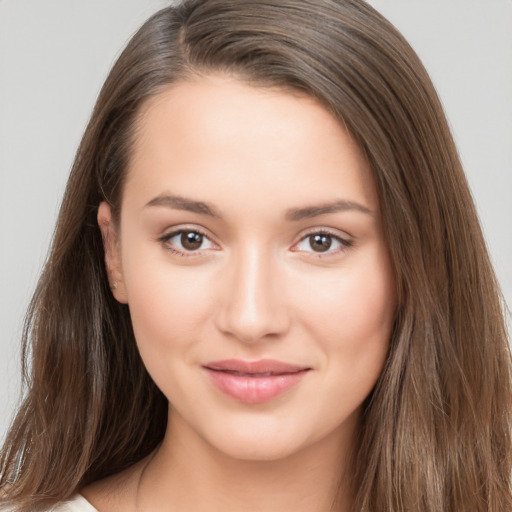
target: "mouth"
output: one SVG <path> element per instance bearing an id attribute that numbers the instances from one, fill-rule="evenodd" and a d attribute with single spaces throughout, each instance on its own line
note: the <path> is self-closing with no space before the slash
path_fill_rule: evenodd
<path id="1" fill-rule="evenodd" d="M 226 395 L 238 401 L 250 404 L 256 404 L 265 402 L 274 398 L 300 383 L 305 376 L 312 368 L 309 367 L 294 365 L 275 360 L 265 359 L 257 361 L 246 361 L 233 359 L 207 363 L 203 367 L 215 387 Z"/>

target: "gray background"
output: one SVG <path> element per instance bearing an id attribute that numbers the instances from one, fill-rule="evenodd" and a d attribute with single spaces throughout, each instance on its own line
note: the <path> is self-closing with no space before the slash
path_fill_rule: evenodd
<path id="1" fill-rule="evenodd" d="M 158 0 L 0 0 L 0 441 L 4 436 L 19 394 L 19 342 L 22 318 L 45 257 L 69 168 L 95 99 L 108 70 L 130 36 L 148 15 L 170 2 Z M 372 4 L 392 21 L 405 35 L 422 58 L 434 81 L 445 106 L 474 195 L 495 266 L 508 304 L 512 303 L 512 94 L 512 0 L 372 0 Z"/>

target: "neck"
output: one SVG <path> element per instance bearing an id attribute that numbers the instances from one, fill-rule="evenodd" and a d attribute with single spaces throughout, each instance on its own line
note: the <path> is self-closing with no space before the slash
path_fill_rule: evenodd
<path id="1" fill-rule="evenodd" d="M 274 460 L 241 460 L 222 453 L 186 426 L 176 413 L 170 413 L 169 424 L 164 441 L 141 475 L 137 499 L 137 510 L 202 512 L 259 511 L 292 510 L 296 512 L 344 512 L 350 510 L 349 487 L 342 475 L 349 473 L 346 462 L 349 458 L 351 436 L 342 436 L 338 431 L 290 455 Z"/>

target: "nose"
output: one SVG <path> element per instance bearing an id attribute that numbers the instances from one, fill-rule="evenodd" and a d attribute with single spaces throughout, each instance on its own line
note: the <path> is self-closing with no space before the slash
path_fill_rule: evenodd
<path id="1" fill-rule="evenodd" d="M 290 323 L 289 311 L 285 303 L 285 296 L 279 266 L 272 256 L 255 247 L 242 250 L 230 263 L 229 270 L 224 277 L 222 297 L 217 319 L 217 327 L 224 333 L 232 336 L 244 343 L 253 343 L 263 339 L 275 338 L 283 334 L 288 330 Z"/>

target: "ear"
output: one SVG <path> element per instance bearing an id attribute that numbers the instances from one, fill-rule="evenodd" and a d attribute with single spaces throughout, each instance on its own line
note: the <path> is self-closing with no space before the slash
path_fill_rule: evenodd
<path id="1" fill-rule="evenodd" d="M 122 268 L 120 255 L 119 238 L 112 216 L 111 208 L 109 204 L 105 202 L 101 202 L 98 209 L 97 220 L 101 231 L 105 256 L 105 264 L 108 277 L 113 296 L 121 303 L 128 303 Z"/>

